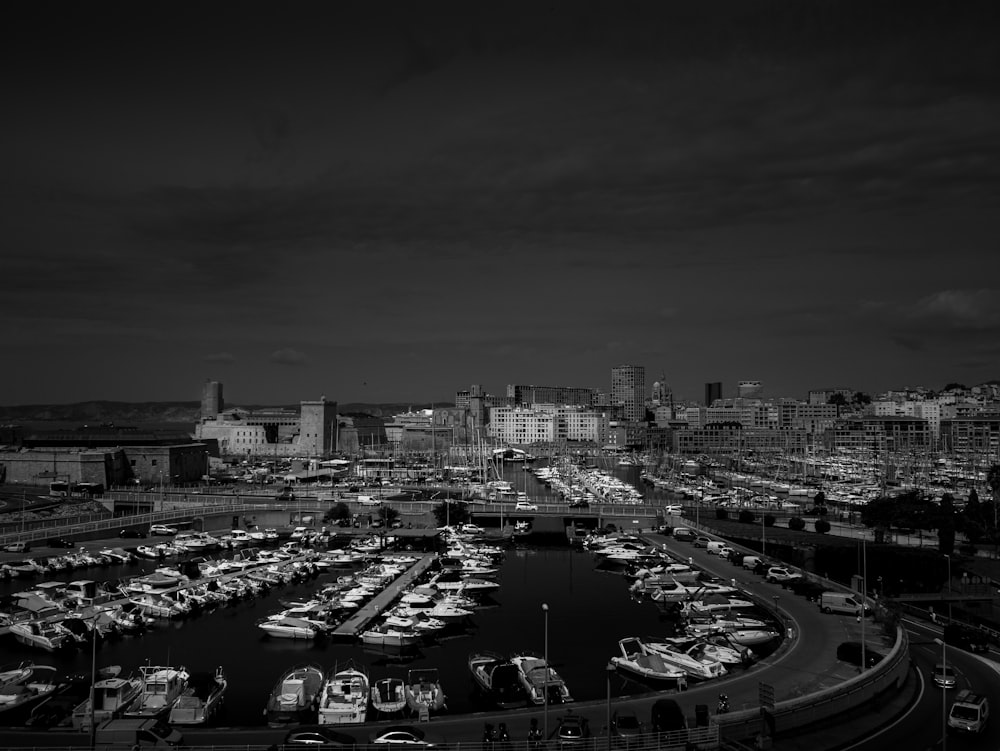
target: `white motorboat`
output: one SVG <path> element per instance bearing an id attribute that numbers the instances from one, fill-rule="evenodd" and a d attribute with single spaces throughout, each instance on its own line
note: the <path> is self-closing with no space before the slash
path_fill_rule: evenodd
<path id="1" fill-rule="evenodd" d="M 665 661 L 662 656 L 652 651 L 639 639 L 635 637 L 629 637 L 619 640 L 619 646 L 622 654 L 611 658 L 611 663 L 621 670 L 632 674 L 646 681 L 668 681 L 676 683 L 686 675 L 684 670 Z"/>
<path id="2" fill-rule="evenodd" d="M 165 718 L 174 704 L 187 688 L 189 677 L 187 670 L 182 667 L 144 666 L 139 669 L 142 687 L 139 697 L 124 712 L 124 717 L 145 718 Z"/>
<path id="3" fill-rule="evenodd" d="M 670 645 L 672 649 L 682 652 L 699 659 L 706 657 L 710 659 L 716 660 L 724 665 L 746 665 L 752 658 L 752 652 L 746 648 L 738 647 L 738 645 L 720 643 L 708 640 L 713 637 L 698 638 L 684 637 L 664 637 L 661 642 Z M 651 640 L 647 642 L 654 651 L 657 640 Z"/>
<path id="4" fill-rule="evenodd" d="M 511 662 L 518 668 L 520 681 L 530 703 L 540 705 L 545 703 L 547 694 L 549 704 L 555 704 L 572 702 L 573 698 L 561 676 L 541 657 L 530 653 L 521 653 L 511 656 Z"/>
<path id="5" fill-rule="evenodd" d="M 187 687 L 171 708 L 168 721 L 170 725 L 206 725 L 216 716 L 223 704 L 228 684 L 224 671 L 220 665 L 214 672 L 195 672 L 190 675 Z"/>
<path id="6" fill-rule="evenodd" d="M 9 627 L 9 632 L 20 642 L 25 645 L 50 652 L 75 646 L 76 642 L 72 634 L 58 623 L 41 620 L 30 620 L 12 623 Z"/>
<path id="7" fill-rule="evenodd" d="M 28 661 L 16 666 L 9 666 L 0 670 L 0 725 L 16 724 L 18 716 L 23 722 L 24 714 L 31 708 L 54 694 L 60 685 L 56 677 L 57 671 L 56 667 L 37 665 Z"/>
<path id="8" fill-rule="evenodd" d="M 446 623 L 442 620 L 431 617 L 418 611 L 414 612 L 406 608 L 399 607 L 386 613 L 383 621 L 386 626 L 402 629 L 410 629 L 427 634 L 432 634 L 445 628 Z"/>
<path id="9" fill-rule="evenodd" d="M 381 624 L 365 630 L 361 635 L 361 639 L 364 644 L 372 646 L 406 647 L 416 645 L 421 642 L 422 636 L 418 631 L 411 629 L 401 629 Z"/>
<path id="10" fill-rule="evenodd" d="M 385 715 L 394 715 L 401 712 L 407 705 L 404 680 L 397 677 L 390 677 L 376 680 L 371 688 L 371 704 L 374 711 L 381 717 Z"/>
<path id="11" fill-rule="evenodd" d="M 676 646 L 667 642 L 640 642 L 641 647 L 648 653 L 656 653 L 668 665 L 684 671 L 690 677 L 704 680 L 720 677 L 728 672 L 721 662 L 702 653 L 693 655 L 688 652 L 676 648 Z M 626 650 L 623 645 L 623 655 Z"/>
<path id="12" fill-rule="evenodd" d="M 755 603 L 741 598 L 729 597 L 722 595 L 708 595 L 696 600 L 692 600 L 680 603 L 680 611 L 683 616 L 698 615 L 717 613 L 728 613 L 735 610 L 755 607 Z"/>
<path id="13" fill-rule="evenodd" d="M 323 632 L 318 624 L 309 620 L 278 615 L 265 618 L 257 622 L 257 627 L 269 636 L 274 638 L 308 640 L 314 640 Z"/>
<path id="14" fill-rule="evenodd" d="M 318 724 L 356 724 L 365 723 L 370 690 L 368 675 L 350 661 L 343 667 L 336 666 L 332 672 L 325 680 L 321 689 L 318 707 Z"/>

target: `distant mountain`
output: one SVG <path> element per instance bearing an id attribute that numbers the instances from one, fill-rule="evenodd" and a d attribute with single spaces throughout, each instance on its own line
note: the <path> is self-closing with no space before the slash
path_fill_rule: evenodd
<path id="1" fill-rule="evenodd" d="M 0 423 L 14 423 L 48 421 L 90 423 L 111 422 L 121 425 L 130 425 L 152 423 L 197 423 L 200 418 L 200 402 L 141 402 L 89 401 L 72 404 L 59 404 L 0 406 Z M 378 404 L 346 403 L 338 405 L 338 413 L 343 414 L 362 414 L 385 417 L 416 409 L 430 408 L 431 404 Z M 226 404 L 227 408 L 237 406 L 250 410 L 262 409 L 264 405 L 234 405 Z M 277 407 L 297 411 L 300 404 L 286 405 L 265 405 L 271 408 Z"/>

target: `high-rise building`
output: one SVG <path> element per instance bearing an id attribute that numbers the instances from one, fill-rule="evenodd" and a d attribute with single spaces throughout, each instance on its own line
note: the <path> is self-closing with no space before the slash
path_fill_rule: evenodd
<path id="1" fill-rule="evenodd" d="M 214 417 L 224 411 L 223 386 L 221 382 L 209 379 L 206 382 L 202 390 L 201 405 L 201 417 Z"/>
<path id="2" fill-rule="evenodd" d="M 644 366 L 630 365 L 621 365 L 612 368 L 612 382 L 611 389 L 612 405 L 620 411 L 621 419 L 631 422 L 639 422 L 645 419 L 645 397 L 646 391 Z"/>
<path id="3" fill-rule="evenodd" d="M 722 398 L 722 382 L 706 382 L 705 387 L 704 405 L 709 408 L 718 399 Z"/>

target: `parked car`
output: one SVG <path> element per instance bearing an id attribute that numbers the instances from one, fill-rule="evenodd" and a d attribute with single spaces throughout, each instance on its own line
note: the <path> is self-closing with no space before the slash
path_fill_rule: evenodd
<path id="1" fill-rule="evenodd" d="M 583 498 L 579 500 L 573 501 L 567 506 L 570 508 L 589 508 L 589 502 Z"/>
<path id="2" fill-rule="evenodd" d="M 335 749 L 350 748 L 357 745 L 357 741 L 353 736 L 334 730 L 329 726 L 323 725 L 305 726 L 294 728 L 287 733 L 283 742 L 285 746 L 309 748 L 314 749 Z"/>
<path id="3" fill-rule="evenodd" d="M 837 649 L 837 659 L 844 661 L 856 666 L 861 666 L 861 660 L 862 646 L 860 641 L 842 642 Z M 864 650 L 865 658 L 869 668 L 873 666 L 885 658 L 883 655 L 870 647 L 866 645 Z"/>
<path id="4" fill-rule="evenodd" d="M 663 733 L 685 729 L 688 725 L 684 712 L 676 701 L 672 699 L 658 699 L 653 703 L 651 714 L 651 728 L 654 732 Z"/>
<path id="5" fill-rule="evenodd" d="M 819 583 L 811 580 L 805 577 L 802 577 L 793 581 L 788 584 L 788 589 L 810 601 L 818 601 L 822 594 L 826 591 L 826 587 Z"/>
<path id="6" fill-rule="evenodd" d="M 60 548 L 72 548 L 76 547 L 76 543 L 65 538 L 58 537 L 49 538 L 46 542 L 46 546 Z"/>
<path id="7" fill-rule="evenodd" d="M 18 541 L 7 544 L 2 549 L 7 552 L 18 553 L 28 553 L 30 549 L 29 543 L 22 541 Z"/>
<path id="8" fill-rule="evenodd" d="M 461 525 L 460 532 L 464 534 L 484 534 L 486 530 L 482 527 L 472 523 L 466 523 Z"/>
<path id="9" fill-rule="evenodd" d="M 707 548 L 712 541 L 712 539 L 706 536 L 697 536 L 693 541 L 694 547 L 699 548 Z"/>
<path id="10" fill-rule="evenodd" d="M 167 525 L 159 524 L 152 524 L 149 531 L 151 535 L 164 536 L 174 535 L 178 532 L 176 529 Z"/>
<path id="11" fill-rule="evenodd" d="M 944 689 L 955 688 L 957 681 L 957 676 L 951 665 L 943 663 L 936 663 L 932 670 L 932 678 L 934 685 Z"/>
<path id="12" fill-rule="evenodd" d="M 521 501 L 515 502 L 514 511 L 538 511 L 537 505 L 529 502 Z"/>
<path id="13" fill-rule="evenodd" d="M 559 718 L 559 724 L 556 731 L 556 737 L 560 746 L 583 744 L 590 737 L 590 733 L 587 719 L 579 715 L 573 713 L 569 713 Z"/>
<path id="14" fill-rule="evenodd" d="M 714 553 L 723 559 L 730 560 L 731 556 L 735 552 L 733 548 L 727 545 L 721 545 L 723 546 L 713 549 L 711 546 L 707 549 L 709 553 Z"/>
<path id="15" fill-rule="evenodd" d="M 755 571 L 758 566 L 764 566 L 763 561 L 759 556 L 747 555 L 743 557 L 741 564 L 744 569 Z"/>
<path id="16" fill-rule="evenodd" d="M 778 566 L 773 566 L 768 568 L 765 576 L 765 580 L 772 583 L 779 583 L 785 586 L 794 581 L 801 579 L 802 575 L 787 568 Z"/>
<path id="17" fill-rule="evenodd" d="M 639 741 L 644 731 L 643 725 L 634 711 L 626 709 L 622 709 L 615 712 L 611 720 L 611 734 L 615 741 L 615 745 L 627 747 Z"/>
<path id="18" fill-rule="evenodd" d="M 119 531 L 118 538 L 137 538 L 139 539 L 146 538 L 146 534 L 143 530 L 136 528 L 124 528 Z"/>
<path id="19" fill-rule="evenodd" d="M 405 725 L 387 727 L 369 737 L 369 742 L 374 745 L 382 745 L 413 748 L 434 748 L 438 743 L 431 740 L 421 728 Z"/>

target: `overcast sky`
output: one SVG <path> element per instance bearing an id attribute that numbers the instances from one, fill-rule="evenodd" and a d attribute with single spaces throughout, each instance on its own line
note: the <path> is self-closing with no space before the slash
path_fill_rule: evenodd
<path id="1" fill-rule="evenodd" d="M 701 399 L 704 381 L 722 381 L 729 396 L 740 379 L 762 380 L 768 395 L 804 396 L 808 389 L 843 385 L 866 391 L 1000 378 L 1000 58 L 994 2 L 763 2 L 758 0 L 596 4 L 581 2 L 347 3 L 26 3 L 4 10 L 0 220 L 3 296 L 0 404 L 89 401 L 195 400 L 206 378 L 221 380 L 231 403 L 287 403 L 320 397 L 346 401 L 447 401 L 474 382 L 500 394 L 509 382 L 608 388 L 613 365 L 642 364 L 649 384 L 662 374 L 680 398 Z"/>

